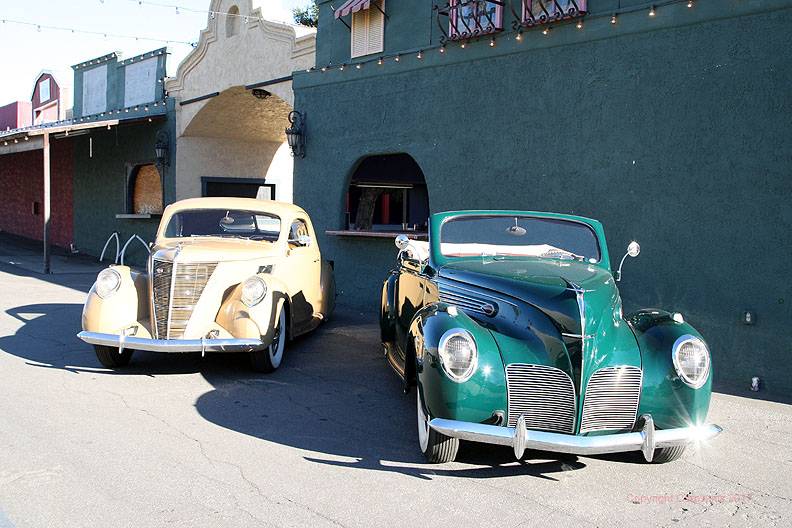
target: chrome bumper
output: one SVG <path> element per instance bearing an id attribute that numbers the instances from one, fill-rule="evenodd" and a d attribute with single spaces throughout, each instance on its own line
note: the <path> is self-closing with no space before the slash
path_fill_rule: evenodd
<path id="1" fill-rule="evenodd" d="M 143 338 L 126 335 L 109 334 L 83 331 L 76 336 L 86 343 L 119 348 L 119 350 L 128 349 L 170 353 L 203 352 L 241 352 L 250 351 L 263 347 L 263 342 L 259 339 L 177 339 L 167 340 Z"/>
<path id="2" fill-rule="evenodd" d="M 661 430 L 656 430 L 651 416 L 644 414 L 642 431 L 598 436 L 580 436 L 531 430 L 526 429 L 524 419 L 521 415 L 516 427 L 507 427 L 435 418 L 430 421 L 429 426 L 444 435 L 459 439 L 513 447 L 515 455 L 519 460 L 527 449 L 583 455 L 590 455 L 634 451 L 640 450 L 648 462 L 652 461 L 655 448 L 668 447 L 711 439 L 721 432 L 722 428 L 713 424 Z"/>

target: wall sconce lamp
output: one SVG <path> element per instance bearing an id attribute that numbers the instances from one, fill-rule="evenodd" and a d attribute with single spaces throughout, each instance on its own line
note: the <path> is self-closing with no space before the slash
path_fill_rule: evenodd
<path id="1" fill-rule="evenodd" d="M 305 115 L 297 111 L 291 111 L 288 116 L 288 119 L 291 126 L 285 129 L 285 133 L 287 137 L 287 141 L 294 157 L 305 158 Z"/>
<path id="2" fill-rule="evenodd" d="M 169 144 L 167 134 L 161 131 L 156 136 L 155 150 L 156 162 L 162 166 L 167 166 L 168 162 Z"/>

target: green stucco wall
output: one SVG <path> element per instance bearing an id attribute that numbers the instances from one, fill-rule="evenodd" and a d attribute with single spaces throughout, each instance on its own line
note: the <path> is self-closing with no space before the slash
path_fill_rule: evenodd
<path id="1" fill-rule="evenodd" d="M 128 166 L 155 162 L 155 147 L 157 132 L 162 131 L 168 134 L 171 150 L 169 158 L 173 160 L 173 149 L 175 133 L 173 101 L 169 99 L 167 116 L 151 122 L 123 123 L 108 130 L 103 128 L 92 130 L 90 134 L 76 137 L 74 143 L 74 241 L 81 253 L 95 256 L 99 255 L 105 242 L 113 231 L 118 231 L 121 245 L 133 234 L 139 234 L 146 242 L 153 241 L 159 221 L 159 215 L 148 219 L 118 219 L 115 215 L 127 212 L 127 183 Z M 163 178 L 165 204 L 173 202 L 175 196 L 174 169 L 173 163 L 160 170 Z M 128 249 L 126 264 L 143 265 L 147 255 L 140 242 L 133 242 Z M 105 257 L 108 262 L 114 258 L 115 247 L 112 243 Z"/>
<path id="2" fill-rule="evenodd" d="M 748 387 L 751 375 L 761 376 L 770 391 L 792 392 L 792 379 L 786 372 L 791 352 L 792 289 L 789 282 L 792 217 L 791 139 L 792 81 L 792 1 L 697 2 L 691 11 L 682 4 L 664 7 L 651 20 L 644 11 L 621 15 L 615 28 L 604 18 L 586 20 L 585 30 L 559 24 L 547 38 L 532 29 L 520 43 L 502 34 L 494 49 L 485 40 L 437 54 L 437 30 L 428 14 L 413 18 L 397 38 L 386 32 L 386 49 L 394 39 L 406 49 L 428 49 L 422 61 L 406 55 L 400 62 L 334 71 L 295 74 L 295 108 L 307 114 L 306 158 L 295 160 L 295 201 L 312 215 L 324 256 L 334 260 L 340 302 L 373 312 L 378 306 L 381 283 L 397 254 L 391 240 L 355 239 L 324 235 L 325 230 L 342 228 L 344 196 L 351 172 L 360 159 L 371 154 L 405 152 L 414 157 L 426 176 L 431 211 L 472 208 L 508 208 L 573 213 L 597 218 L 605 224 L 615 267 L 629 240 L 638 239 L 643 250 L 639 258 L 626 262 L 621 290 L 627 311 L 646 306 L 680 311 L 707 337 L 713 351 L 717 386 Z M 348 60 L 348 30 L 330 17 L 329 4 L 323 3 L 316 65 Z M 424 1 L 389 1 L 389 24 L 395 24 L 401 8 L 424 6 Z M 752 327 L 740 324 L 743 310 L 754 310 L 758 321 Z M 601 11 L 614 2 L 591 0 L 591 11 Z"/>

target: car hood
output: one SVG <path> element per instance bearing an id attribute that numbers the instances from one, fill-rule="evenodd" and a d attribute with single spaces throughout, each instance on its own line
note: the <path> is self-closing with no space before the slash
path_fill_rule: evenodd
<path id="1" fill-rule="evenodd" d="M 554 338 L 565 343 L 566 354 L 528 357 L 513 347 L 501 347 L 504 363 L 523 362 L 538 362 L 552 365 L 569 372 L 579 390 L 582 384 L 596 369 L 612 365 L 640 365 L 640 356 L 635 339 L 627 324 L 622 320 L 620 295 L 610 272 L 598 266 L 576 261 L 534 258 L 507 258 L 502 260 L 488 259 L 464 260 L 448 264 L 437 271 L 441 281 L 454 281 L 448 284 L 467 285 L 469 290 L 483 289 L 498 298 L 512 298 L 526 303 L 551 319 L 558 330 Z M 495 339 L 499 339 L 498 333 L 519 337 L 519 333 L 510 332 L 510 329 L 528 329 L 518 320 L 525 317 L 518 308 L 497 317 L 493 322 Z M 548 351 L 550 350 L 549 337 L 545 332 L 541 337 Z"/>
<path id="2" fill-rule="evenodd" d="M 159 243 L 152 248 L 152 255 L 159 260 L 175 261 L 178 257 L 178 262 L 222 262 L 255 260 L 276 255 L 279 248 L 278 244 L 264 241 L 255 241 L 233 238 L 229 239 L 217 238 L 192 238 L 190 239 L 177 239 Z"/>
<path id="3" fill-rule="evenodd" d="M 439 277 L 472 285 L 525 301 L 547 314 L 567 333 L 581 333 L 581 317 L 578 295 L 579 291 L 592 309 L 596 303 L 600 308 L 612 307 L 618 300 L 618 294 L 610 272 L 593 265 L 572 261 L 533 258 L 509 259 L 499 260 L 467 260 L 449 264 L 439 270 Z"/>

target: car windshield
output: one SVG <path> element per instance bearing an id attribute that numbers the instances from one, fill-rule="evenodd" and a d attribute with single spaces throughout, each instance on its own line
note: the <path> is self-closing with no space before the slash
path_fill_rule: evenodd
<path id="1" fill-rule="evenodd" d="M 459 216 L 446 221 L 441 228 L 440 238 L 442 255 L 450 257 L 525 256 L 594 262 L 600 261 L 600 251 L 596 235 L 590 226 L 576 221 L 515 215 L 483 215 L 481 216 Z"/>
<path id="2" fill-rule="evenodd" d="M 171 217 L 164 234 L 165 238 L 210 237 L 230 237 L 273 242 L 278 240 L 281 229 L 281 219 L 275 215 L 259 212 L 240 210 L 214 209 L 181 210 Z"/>

